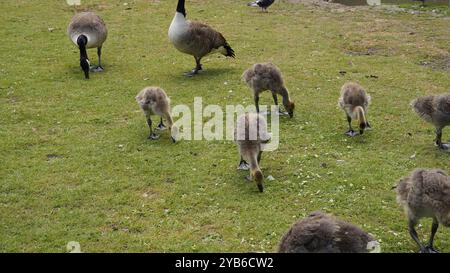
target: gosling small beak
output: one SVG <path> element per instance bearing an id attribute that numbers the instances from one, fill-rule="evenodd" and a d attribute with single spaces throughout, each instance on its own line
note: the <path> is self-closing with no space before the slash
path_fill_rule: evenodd
<path id="1" fill-rule="evenodd" d="M 288 115 L 289 113 L 290 118 L 293 118 L 294 114 L 293 112 L 289 112 Z"/>
<path id="2" fill-rule="evenodd" d="M 176 143 L 176 141 L 174 137 L 171 137 L 173 143 Z"/>
<path id="3" fill-rule="evenodd" d="M 360 129 L 359 131 L 360 135 L 363 135 L 364 132 L 365 131 Z"/>

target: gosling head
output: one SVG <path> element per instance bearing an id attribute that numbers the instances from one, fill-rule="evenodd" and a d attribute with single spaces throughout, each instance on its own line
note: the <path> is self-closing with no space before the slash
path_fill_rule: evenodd
<path id="1" fill-rule="evenodd" d="M 89 59 L 85 58 L 86 57 L 81 57 L 80 60 L 80 65 L 85 75 L 85 78 L 88 79 L 89 79 L 90 64 Z"/>
<path id="2" fill-rule="evenodd" d="M 253 171 L 252 175 L 254 178 L 257 185 L 259 191 L 262 193 L 264 189 L 263 184 L 263 176 L 261 171 L 258 170 L 254 172 Z"/>
<path id="3" fill-rule="evenodd" d="M 288 113 L 291 119 L 294 115 L 295 103 L 293 101 L 289 101 L 285 106 L 286 110 Z"/>
<path id="4" fill-rule="evenodd" d="M 370 127 L 366 121 L 361 121 L 359 124 L 359 131 L 361 135 L 363 134 L 367 127 L 368 128 Z"/>

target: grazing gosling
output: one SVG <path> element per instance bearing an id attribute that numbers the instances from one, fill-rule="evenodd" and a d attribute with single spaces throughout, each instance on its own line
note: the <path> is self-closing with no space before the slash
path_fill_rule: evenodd
<path id="1" fill-rule="evenodd" d="M 152 124 L 151 115 L 155 114 L 160 116 L 161 118 L 159 125 L 158 124 L 157 129 L 162 130 L 166 127 L 163 123 L 163 117 L 168 123 L 169 129 L 171 136 L 171 138 L 174 143 L 176 142 L 177 128 L 173 124 L 173 120 L 171 114 L 170 102 L 170 98 L 166 94 L 164 90 L 158 87 L 146 87 L 140 91 L 136 97 L 136 100 L 145 114 L 150 132 L 148 139 L 155 140 L 159 138 L 157 134 L 153 132 Z"/>
<path id="2" fill-rule="evenodd" d="M 261 7 L 261 11 L 263 11 L 267 12 L 267 8 L 273 4 L 275 0 L 256 0 L 256 1 L 248 3 L 247 6 L 256 7 Z"/>
<path id="3" fill-rule="evenodd" d="M 353 119 L 357 119 L 359 123 L 359 133 L 362 135 L 366 129 L 371 128 L 369 123 L 366 118 L 366 114 L 370 103 L 371 102 L 371 98 L 364 89 L 363 87 L 358 84 L 353 82 L 349 82 L 344 84 L 341 89 L 341 94 L 338 103 L 341 109 L 345 111 L 347 119 L 349 126 L 349 130 L 345 134 L 352 137 L 357 134 L 353 129 L 351 123 Z"/>
<path id="4" fill-rule="evenodd" d="M 282 238 L 278 250 L 279 253 L 365 253 L 369 252 L 378 254 L 381 250 L 379 243 L 369 234 L 354 225 L 337 219 L 324 213 L 318 211 L 312 213 L 306 218 L 295 223 Z"/>
<path id="5" fill-rule="evenodd" d="M 254 179 L 260 192 L 263 192 L 263 175 L 259 165 L 260 162 L 264 144 L 270 141 L 270 135 L 267 131 L 267 124 L 265 118 L 259 114 L 255 113 L 246 113 L 238 117 L 234 135 L 236 143 L 237 143 L 241 158 L 239 169 L 250 169 L 250 175 L 245 178 L 250 182 Z"/>
<path id="6" fill-rule="evenodd" d="M 99 65 L 91 70 L 95 72 L 104 71 L 101 62 L 101 57 L 102 47 L 107 37 L 107 29 L 105 23 L 99 16 L 92 12 L 81 12 L 74 16 L 69 24 L 67 32 L 72 42 L 79 47 L 80 53 L 80 65 L 85 74 L 85 78 L 89 79 L 90 64 L 86 49 L 89 48 L 97 48 L 98 59 Z"/>
<path id="7" fill-rule="evenodd" d="M 397 201 L 404 209 L 408 219 L 409 232 L 411 236 L 420 248 L 420 253 L 432 253 L 437 252 L 433 247 L 433 243 L 434 237 L 440 223 L 446 227 L 450 227 L 450 178 L 444 171 L 437 169 L 416 169 L 407 177 L 403 177 L 398 183 L 396 187 L 397 197 Z M 419 240 L 415 227 L 420 219 L 426 217 L 433 218 L 431 234 L 428 244 L 425 247 Z"/>
<path id="8" fill-rule="evenodd" d="M 250 68 L 245 71 L 242 76 L 242 80 L 253 90 L 255 106 L 258 113 L 259 113 L 259 94 L 264 91 L 269 90 L 272 92 L 273 99 L 276 106 L 278 106 L 278 101 L 277 94 L 281 95 L 283 99 L 282 101 L 285 108 L 291 118 L 293 117 L 295 107 L 295 103 L 290 99 L 289 93 L 287 89 L 284 84 L 283 78 L 281 72 L 278 67 L 271 63 L 257 63 Z"/>
<path id="9" fill-rule="evenodd" d="M 196 62 L 196 66 L 192 71 L 185 73 L 186 76 L 191 77 L 197 74 L 202 69 L 201 60 L 206 55 L 216 52 L 218 52 L 225 56 L 234 58 L 235 56 L 234 50 L 232 49 L 222 34 L 207 25 L 197 22 L 192 22 L 186 19 L 185 0 L 179 0 L 178 3 L 175 15 L 168 30 L 169 41 L 181 52 L 194 56 Z"/>
<path id="10" fill-rule="evenodd" d="M 450 145 L 442 143 L 442 131 L 444 127 L 450 125 L 450 92 L 449 94 L 435 95 L 420 97 L 412 101 L 411 104 L 412 107 L 419 116 L 426 121 L 433 124 L 436 128 L 436 138 L 435 142 L 438 147 L 442 150 L 449 152 L 450 150 Z"/>

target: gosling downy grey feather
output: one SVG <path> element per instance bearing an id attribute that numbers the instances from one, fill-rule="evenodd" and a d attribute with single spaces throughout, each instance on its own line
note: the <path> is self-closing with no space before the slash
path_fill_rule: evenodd
<path id="1" fill-rule="evenodd" d="M 338 103 L 339 106 L 346 114 L 349 127 L 348 131 L 344 134 L 354 137 L 357 133 L 353 129 L 351 123 L 353 118 L 354 119 L 358 120 L 359 126 L 359 133 L 363 134 L 366 129 L 371 128 L 370 124 L 367 120 L 366 116 L 371 100 L 370 96 L 362 86 L 356 83 L 352 82 L 348 82 L 343 85 L 341 89 L 340 96 Z"/>
<path id="2" fill-rule="evenodd" d="M 234 136 L 236 142 L 241 156 L 240 167 L 243 169 L 247 169 L 242 166 L 249 166 L 250 174 L 247 178 L 250 182 L 254 179 L 260 192 L 263 192 L 263 175 L 259 166 L 263 149 L 263 145 L 269 141 L 271 137 L 267 130 L 267 123 L 265 119 L 262 115 L 255 113 L 246 113 L 238 117 L 235 129 Z"/>
<path id="3" fill-rule="evenodd" d="M 450 227 L 450 178 L 443 170 L 437 169 L 415 169 L 409 176 L 401 178 L 396 187 L 397 201 L 404 208 L 408 221 L 409 232 L 414 241 L 418 244 L 421 253 L 430 253 L 437 252 L 433 247 L 434 237 L 440 223 L 446 227 Z M 432 230 L 430 239 L 427 245 L 423 245 L 419 239 L 415 227 L 418 223 L 420 218 L 433 218 Z"/>
<path id="4" fill-rule="evenodd" d="M 278 252 L 283 253 L 354 253 L 381 252 L 380 244 L 369 234 L 352 224 L 344 222 L 324 213 L 318 211 L 311 214 L 307 217 L 293 224 L 287 232 L 282 238 L 279 247 Z"/>
<path id="5" fill-rule="evenodd" d="M 449 152 L 450 150 L 450 146 L 442 142 L 442 131 L 446 126 L 450 125 L 450 94 L 443 94 L 441 95 L 432 95 L 428 96 L 420 97 L 412 101 L 411 104 L 412 107 L 419 116 L 424 120 L 434 125 L 436 129 L 436 138 L 435 142 L 438 147 L 442 150 Z"/>
<path id="6" fill-rule="evenodd" d="M 295 103 L 291 101 L 289 93 L 285 86 L 283 78 L 281 72 L 278 67 L 271 63 L 257 63 L 245 71 L 244 72 L 241 78 L 252 89 L 254 97 L 254 100 L 257 112 L 259 112 L 259 97 L 260 93 L 265 91 L 270 90 L 275 104 L 278 106 L 278 100 L 277 95 L 282 95 L 282 102 L 287 112 L 292 119 L 295 107 Z"/>
<path id="7" fill-rule="evenodd" d="M 167 95 L 164 90 L 159 87 L 146 87 L 140 91 L 136 97 L 136 100 L 143 111 L 146 117 L 147 122 L 150 132 L 148 139 L 155 140 L 160 137 L 153 131 L 152 124 L 151 115 L 157 115 L 161 117 L 159 125 L 158 124 L 157 129 L 162 130 L 166 127 L 163 122 L 163 118 L 167 121 L 171 138 L 174 143 L 176 142 L 176 137 L 178 132 L 177 128 L 173 125 L 173 121 L 171 113 L 170 99 Z"/>

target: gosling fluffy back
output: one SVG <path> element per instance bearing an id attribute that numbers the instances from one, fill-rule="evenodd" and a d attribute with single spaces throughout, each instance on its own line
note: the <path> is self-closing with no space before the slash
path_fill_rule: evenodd
<path id="1" fill-rule="evenodd" d="M 343 85 L 341 89 L 340 97 L 338 103 L 340 108 L 347 112 L 348 115 L 355 119 L 354 113 L 355 108 L 359 106 L 363 108 L 365 114 L 366 113 L 369 105 L 370 105 L 371 99 L 370 95 L 368 95 L 365 89 L 360 85 L 356 83 L 352 82 L 348 82 Z"/>
<path id="2" fill-rule="evenodd" d="M 242 80 L 248 84 L 248 86 L 258 93 L 267 90 L 278 92 L 285 89 L 283 78 L 281 72 L 278 67 L 271 63 L 257 63 L 245 71 L 242 76 Z"/>
<path id="3" fill-rule="evenodd" d="M 440 95 L 432 95 L 428 96 L 420 97 L 412 101 L 411 105 L 414 110 L 420 117 L 426 121 L 434 124 L 437 126 L 441 126 L 450 125 L 450 94 L 444 94 Z"/>
<path id="4" fill-rule="evenodd" d="M 319 211 L 311 214 L 306 218 L 295 223 L 283 237 L 279 245 L 278 252 L 283 253 L 353 253 L 380 252 L 379 243 L 369 234 L 354 225 L 342 221 Z"/>
<path id="5" fill-rule="evenodd" d="M 409 176 L 401 178 L 396 188 L 397 196 L 397 202 L 402 205 L 409 219 L 415 221 L 423 217 L 436 217 L 440 223 L 446 226 L 450 226 L 450 178 L 443 170 L 437 169 L 415 169 Z"/>

